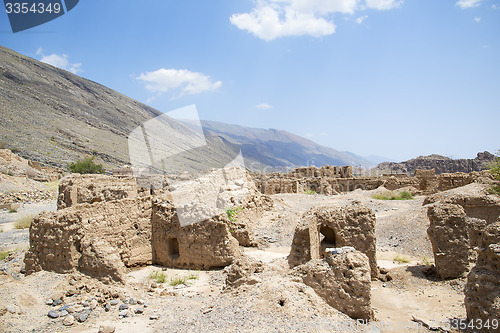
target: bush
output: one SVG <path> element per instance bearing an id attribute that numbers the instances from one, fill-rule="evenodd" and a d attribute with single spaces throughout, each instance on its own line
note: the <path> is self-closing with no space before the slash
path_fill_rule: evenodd
<path id="1" fill-rule="evenodd" d="M 398 253 L 394 259 L 394 262 L 396 262 L 400 264 L 407 263 L 411 262 L 410 261 L 407 257 L 399 254 Z"/>
<path id="2" fill-rule="evenodd" d="M 101 164 L 95 164 L 94 159 L 93 157 L 87 157 L 70 164 L 68 166 L 71 172 L 75 173 L 86 174 L 103 174 L 106 172 Z"/>
<path id="3" fill-rule="evenodd" d="M 15 229 L 24 229 L 29 228 L 34 218 L 34 216 L 32 215 L 24 215 L 17 219 L 14 224 Z"/>
<path id="4" fill-rule="evenodd" d="M 166 273 L 160 270 L 156 271 L 155 271 L 150 274 L 149 278 L 153 280 L 158 283 L 165 283 L 166 281 Z"/>
<path id="5" fill-rule="evenodd" d="M 0 251 L 0 261 L 6 258 L 12 251 Z"/>
<path id="6" fill-rule="evenodd" d="M 498 152 L 497 153 L 497 157 L 495 158 L 495 162 L 490 165 L 490 171 L 492 174 L 495 180 L 500 181 L 500 151 Z M 490 193 L 498 195 L 500 195 L 500 185 L 496 184 L 497 185 L 492 185 L 490 188 Z"/>
<path id="7" fill-rule="evenodd" d="M 397 194 L 392 193 L 394 192 L 389 192 L 386 194 L 376 194 L 372 196 L 373 199 L 382 200 L 412 200 L 415 198 L 409 192 L 405 191 L 404 191 Z"/>
<path id="8" fill-rule="evenodd" d="M 235 222 L 237 221 L 237 217 L 239 213 L 240 210 L 242 210 L 242 207 L 236 207 L 234 208 L 226 208 L 225 211 L 227 215 L 229 220 L 233 222 Z"/>
<path id="9" fill-rule="evenodd" d="M 314 190 L 312 189 L 311 189 L 308 190 L 303 193 L 310 195 L 314 195 L 318 193 Z"/>

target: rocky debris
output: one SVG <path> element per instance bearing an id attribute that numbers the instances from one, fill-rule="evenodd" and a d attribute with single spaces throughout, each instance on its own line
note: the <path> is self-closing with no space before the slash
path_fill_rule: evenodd
<path id="1" fill-rule="evenodd" d="M 379 275 L 376 258 L 375 216 L 371 210 L 357 201 L 353 201 L 350 206 L 342 207 L 315 207 L 311 209 L 303 215 L 302 220 L 296 228 L 288 261 L 290 266 L 293 267 L 303 264 L 312 259 L 317 259 L 324 258 L 328 248 L 336 248 L 346 246 L 351 246 L 367 255 L 370 263 L 372 279 Z"/>
<path id="2" fill-rule="evenodd" d="M 63 177 L 63 170 L 55 168 L 42 167 L 39 162 L 29 161 L 19 156 L 8 149 L 0 149 L 0 173 L 20 177 L 27 177 L 36 181 L 43 182 L 49 182 L 56 181 Z"/>
<path id="3" fill-rule="evenodd" d="M 222 267 L 230 264 L 241 255 L 238 242 L 232 235 L 229 229 L 229 222 L 227 216 L 224 214 L 211 218 L 202 222 L 181 227 L 175 208 L 171 203 L 166 202 L 162 203 L 161 202 L 153 204 L 152 224 L 152 242 L 153 262 L 168 267 L 199 269 L 206 269 L 214 267 Z"/>
<path id="4" fill-rule="evenodd" d="M 60 315 L 60 313 L 59 312 L 54 310 L 50 310 L 47 315 L 49 316 L 47 317 L 54 319 L 59 317 Z"/>
<path id="5" fill-rule="evenodd" d="M 74 174 L 63 179 L 59 185 L 59 193 L 57 205 L 59 210 L 83 203 L 92 203 L 117 200 L 128 198 L 136 198 L 138 195 L 138 189 L 134 177 L 116 177 L 104 175 L 84 175 Z"/>
<path id="6" fill-rule="evenodd" d="M 82 204 L 55 212 L 44 212 L 35 218 L 30 229 L 30 248 L 25 257 L 26 270 L 27 274 L 44 269 L 62 273 L 68 273 L 77 270 L 105 281 L 115 280 L 121 281 L 125 267 L 152 264 L 151 241 L 151 198 L 137 198 L 91 204 Z"/>
<path id="7" fill-rule="evenodd" d="M 479 253 L 476 264 L 468 275 L 465 290 L 465 305 L 467 314 L 467 318 L 472 324 L 476 323 L 474 330 L 480 332 L 500 332 L 500 327 L 493 329 L 484 325 L 487 322 L 491 323 L 500 318 L 500 221 L 489 225 L 485 228 L 481 244 L 477 249 Z M 477 325 L 482 322 L 481 328 Z"/>
<path id="8" fill-rule="evenodd" d="M 63 321 L 63 325 L 66 326 L 71 326 L 75 324 L 75 320 L 74 316 L 70 315 L 68 315 Z"/>
<path id="9" fill-rule="evenodd" d="M 224 269 L 224 273 L 226 274 L 226 286 L 229 287 L 236 288 L 242 284 L 246 284 L 251 285 L 260 282 L 258 278 L 254 275 L 260 273 L 264 270 L 264 264 L 256 259 L 244 256 L 238 259 L 232 264 Z"/>
<path id="10" fill-rule="evenodd" d="M 469 270 L 469 239 L 467 227 L 466 216 L 462 206 L 451 204 L 440 204 L 428 207 L 428 217 L 430 221 L 430 225 L 427 232 L 433 248 L 436 269 L 439 276 L 444 279 L 453 278 L 457 278 Z"/>
<path id="11" fill-rule="evenodd" d="M 359 251 L 350 251 L 337 254 L 329 253 L 324 260 L 315 259 L 294 268 L 293 272 L 302 278 L 303 283 L 313 288 L 317 294 L 323 298 L 330 306 L 348 315 L 354 319 L 359 319 L 370 320 L 374 319 L 374 315 L 371 305 L 371 270 L 367 256 Z"/>

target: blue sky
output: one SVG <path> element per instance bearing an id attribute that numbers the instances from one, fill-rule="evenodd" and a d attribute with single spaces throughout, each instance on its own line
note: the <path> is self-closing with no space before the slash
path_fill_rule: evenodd
<path id="1" fill-rule="evenodd" d="M 195 103 L 201 118 L 253 127 L 282 129 L 311 139 L 323 145 L 364 155 L 380 155 L 399 160 L 435 153 L 458 158 L 473 158 L 478 151 L 500 149 L 500 0 L 247 0 L 181 1 L 159 0 L 128 1 L 124 0 L 82 0 L 73 10 L 59 18 L 35 28 L 12 34 L 5 11 L 0 12 L 0 44 L 26 55 L 72 71 L 165 112 Z"/>

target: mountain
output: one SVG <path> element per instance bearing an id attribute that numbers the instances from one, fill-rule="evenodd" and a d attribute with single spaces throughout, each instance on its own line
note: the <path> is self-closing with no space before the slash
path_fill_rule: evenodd
<path id="1" fill-rule="evenodd" d="M 472 159 L 453 159 L 445 156 L 434 154 L 426 156 L 420 156 L 414 159 L 398 163 L 390 162 L 381 163 L 374 168 L 369 170 L 368 173 L 373 175 L 378 174 L 385 174 L 396 173 L 413 174 L 415 169 L 420 169 L 424 170 L 435 169 L 437 174 L 459 172 L 468 172 L 485 170 L 489 165 L 495 161 L 495 155 L 494 155 L 486 151 L 477 154 L 476 158 Z"/>
<path id="2" fill-rule="evenodd" d="M 240 145 L 247 166 L 255 170 L 267 166 L 269 170 L 273 169 L 283 169 L 283 167 L 291 167 L 313 165 L 319 166 L 326 165 L 360 165 L 364 167 L 374 165 L 359 156 L 352 153 L 339 151 L 326 147 L 320 145 L 310 140 L 282 130 L 272 129 L 264 129 L 252 128 L 209 121 L 203 121 L 202 124 L 206 132 L 212 135 L 223 137 Z"/>
<path id="3" fill-rule="evenodd" d="M 0 144 L 16 151 L 25 158 L 47 165 L 66 168 L 67 164 L 85 156 L 93 156 L 108 169 L 130 163 L 128 143 L 128 137 L 135 129 L 163 113 L 104 86 L 71 73 L 22 55 L 0 45 Z M 287 167 L 330 164 L 335 165 L 370 165 L 368 161 L 352 153 L 339 151 L 319 145 L 308 139 L 280 130 L 251 128 L 208 121 L 204 121 L 203 125 L 207 143 L 206 148 L 197 148 L 171 160 L 172 170 L 189 169 L 196 164 L 203 163 L 208 166 L 216 166 L 218 162 L 231 160 L 239 150 L 233 144 L 239 144 L 245 158 L 247 167 L 269 171 Z M 179 131 L 188 131 L 189 126 L 174 125 L 167 117 L 165 121 L 170 130 L 169 137 L 179 137 Z"/>

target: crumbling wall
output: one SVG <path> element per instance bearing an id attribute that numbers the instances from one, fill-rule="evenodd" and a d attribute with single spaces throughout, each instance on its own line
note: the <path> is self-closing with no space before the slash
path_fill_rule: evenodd
<path id="1" fill-rule="evenodd" d="M 115 177 L 104 175 L 89 174 L 89 175 L 72 174 L 60 182 L 59 187 L 59 193 L 57 205 L 59 210 L 83 203 L 91 203 L 116 200 L 127 198 L 136 198 L 138 191 L 136 184 L 135 179 L 131 177 Z"/>
<path id="2" fill-rule="evenodd" d="M 306 263 L 294 268 L 293 273 L 301 277 L 303 283 L 309 286 L 332 307 L 348 315 L 353 319 L 374 320 L 374 315 L 371 305 L 371 285 L 370 264 L 367 256 L 359 251 L 338 254 L 328 254 L 325 260 L 311 260 Z"/>
<path id="3" fill-rule="evenodd" d="M 477 249 L 479 253 L 477 262 L 475 266 L 468 275 L 465 290 L 465 305 L 467 314 L 467 318 L 474 326 L 474 331 L 481 332 L 500 332 L 500 322 L 499 324 L 500 313 L 500 222 L 495 222 L 484 229 L 481 245 Z M 491 326 L 496 320 L 496 330 Z M 488 322 L 490 326 L 484 324 Z"/>
<path id="4" fill-rule="evenodd" d="M 231 234 L 229 227 L 229 222 L 225 215 L 219 215 L 201 222 L 181 227 L 175 208 L 170 202 L 159 202 L 154 204 L 152 218 L 152 246 L 153 262 L 168 267 L 198 269 L 207 269 L 215 267 L 222 267 L 230 264 L 241 255 L 238 242 Z"/>
<path id="5" fill-rule="evenodd" d="M 54 212 L 44 212 L 35 218 L 30 228 L 30 248 L 26 254 L 25 261 L 27 273 L 43 270 L 54 271 L 60 273 L 68 273 L 76 270 L 104 280 L 121 280 L 125 267 L 145 265 L 152 263 L 151 239 L 151 198 L 136 198 L 90 204 L 82 204 Z"/>
<path id="6" fill-rule="evenodd" d="M 428 217 L 430 221 L 430 225 L 427 232 L 432 245 L 437 272 L 440 277 L 444 279 L 451 278 L 457 278 L 469 270 L 469 239 L 465 212 L 461 206 L 452 204 L 440 204 L 428 207 Z"/>
<path id="7" fill-rule="evenodd" d="M 377 267 L 376 254 L 375 216 L 371 209 L 355 201 L 350 206 L 344 207 L 316 207 L 311 209 L 304 214 L 301 221 L 295 231 L 288 262 L 291 267 L 303 264 L 312 259 L 319 259 L 326 256 L 326 248 L 336 248 L 346 246 L 351 246 L 363 253 L 368 257 L 371 269 L 371 274 L 373 278 L 377 277 L 379 272 Z"/>

